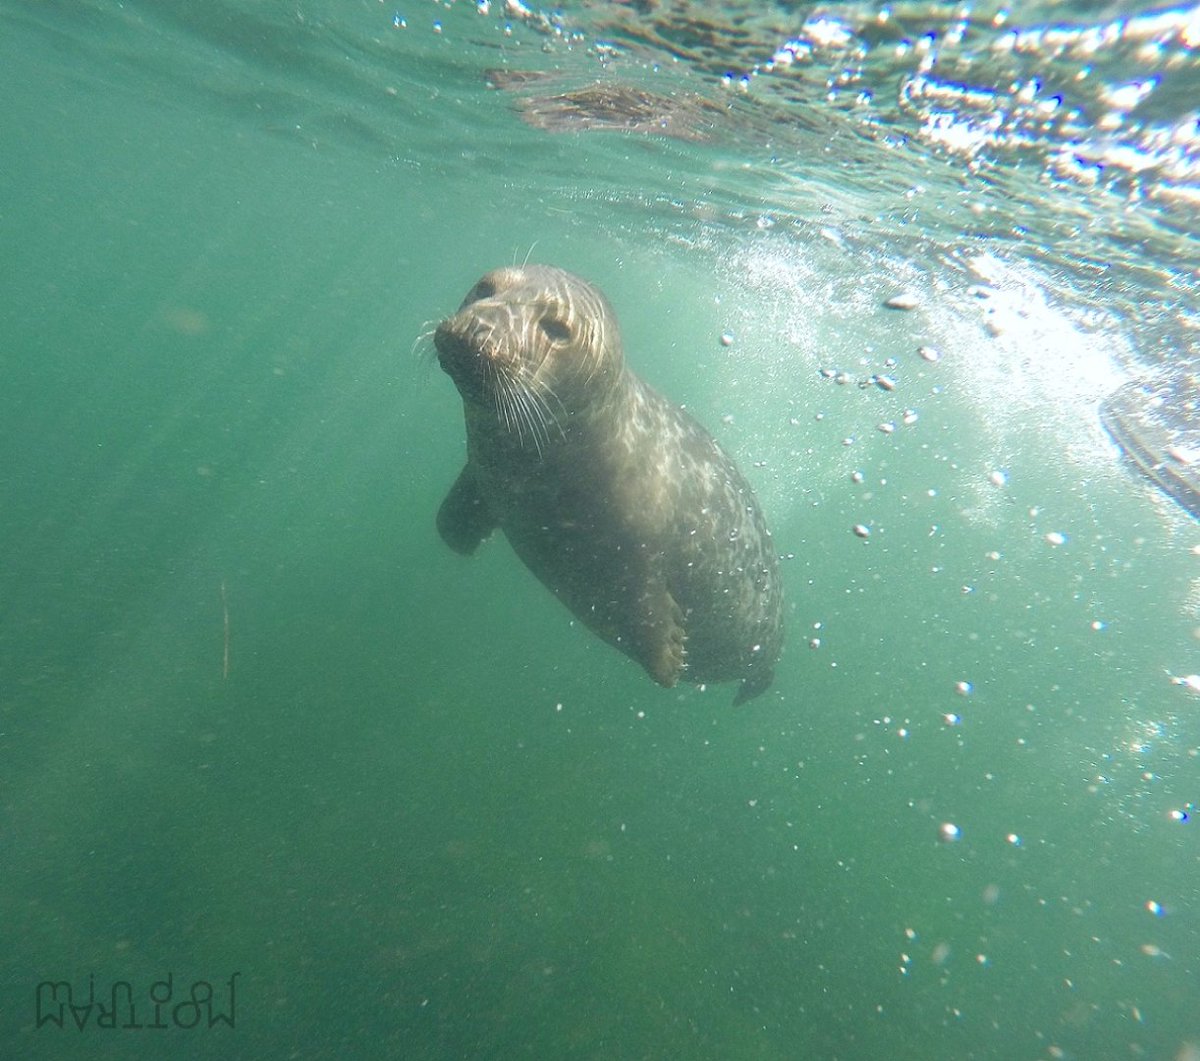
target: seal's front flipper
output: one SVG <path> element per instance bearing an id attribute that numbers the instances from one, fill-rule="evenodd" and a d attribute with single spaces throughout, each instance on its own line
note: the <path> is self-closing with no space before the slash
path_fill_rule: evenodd
<path id="1" fill-rule="evenodd" d="M 456 552 L 466 555 L 473 553 L 478 546 L 496 527 L 497 523 L 478 489 L 473 475 L 468 464 L 463 469 L 439 509 L 437 517 L 437 528 L 444 542 Z"/>
<path id="2" fill-rule="evenodd" d="M 733 706 L 738 706 L 766 691 L 773 682 L 774 674 L 773 670 L 770 667 L 754 670 L 748 677 L 743 680 L 733 701 Z"/>

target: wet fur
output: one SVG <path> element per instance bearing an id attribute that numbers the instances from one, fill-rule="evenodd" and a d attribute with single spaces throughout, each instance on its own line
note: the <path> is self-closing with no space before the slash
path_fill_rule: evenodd
<path id="1" fill-rule="evenodd" d="M 749 485 L 703 427 L 648 386 L 625 366 L 615 315 L 600 290 L 561 269 L 524 265 L 489 272 L 471 289 L 458 312 L 438 326 L 434 338 L 439 360 L 463 395 L 468 461 L 438 514 L 439 532 L 452 549 L 469 554 L 498 526 L 523 561 L 588 628 L 640 663 L 662 685 L 742 680 L 736 703 L 767 689 L 782 642 L 782 598 L 777 561 L 764 518 Z"/>

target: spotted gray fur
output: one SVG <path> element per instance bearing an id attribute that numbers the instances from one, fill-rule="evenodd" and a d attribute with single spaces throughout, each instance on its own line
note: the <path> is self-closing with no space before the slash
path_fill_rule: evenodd
<path id="1" fill-rule="evenodd" d="M 660 685 L 741 680 L 736 704 L 768 689 L 782 644 L 782 594 L 777 560 L 762 512 L 748 484 L 710 435 L 690 415 L 672 405 L 625 366 L 617 320 L 605 296 L 588 282 L 557 268 L 528 265 L 494 270 L 478 280 L 455 315 L 440 323 L 433 338 L 440 362 L 463 396 L 468 461 L 438 512 L 438 530 L 449 547 L 468 555 L 498 526 L 527 567 L 591 630 L 641 664 Z"/>

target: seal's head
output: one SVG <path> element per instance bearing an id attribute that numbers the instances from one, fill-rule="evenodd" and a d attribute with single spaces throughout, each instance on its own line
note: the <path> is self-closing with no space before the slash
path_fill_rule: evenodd
<path id="1" fill-rule="evenodd" d="M 468 293 L 457 313 L 440 324 L 433 335 L 440 365 L 452 378 L 465 402 L 494 409 L 498 420 L 512 433 L 539 438 L 551 422 L 565 430 L 564 418 L 574 417 L 603 402 L 621 380 L 623 361 L 619 331 L 613 311 L 601 291 L 575 275 L 554 267 L 527 265 L 496 269 L 484 275 Z"/>

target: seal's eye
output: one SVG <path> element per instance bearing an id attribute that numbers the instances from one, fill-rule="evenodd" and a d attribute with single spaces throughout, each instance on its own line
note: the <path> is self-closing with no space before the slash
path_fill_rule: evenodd
<path id="1" fill-rule="evenodd" d="M 466 300 L 468 304 L 483 299 L 491 298 L 496 292 L 496 287 L 491 281 L 486 279 L 478 282 L 469 294 Z"/>
<path id="2" fill-rule="evenodd" d="M 554 317 L 544 317 L 539 321 L 539 325 L 544 334 L 553 342 L 563 342 L 570 338 L 570 329 L 566 323 Z"/>

